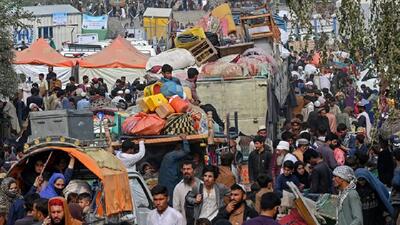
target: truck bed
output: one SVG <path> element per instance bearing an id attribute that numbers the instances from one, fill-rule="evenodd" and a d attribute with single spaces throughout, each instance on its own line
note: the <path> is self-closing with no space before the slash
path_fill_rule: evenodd
<path id="1" fill-rule="evenodd" d="M 246 134 L 254 134 L 257 132 L 259 125 L 266 125 L 266 115 L 268 107 L 267 100 L 267 88 L 269 79 L 255 78 L 254 79 L 226 80 L 214 80 L 210 81 L 206 80 L 199 80 L 197 83 L 197 93 L 200 99 L 203 104 L 211 104 L 216 108 L 221 119 L 225 120 L 227 112 L 232 116 L 234 112 L 238 112 L 238 122 L 240 131 Z"/>

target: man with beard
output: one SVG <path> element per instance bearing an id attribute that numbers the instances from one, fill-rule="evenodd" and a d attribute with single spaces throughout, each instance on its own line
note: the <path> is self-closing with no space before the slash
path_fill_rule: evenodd
<path id="1" fill-rule="evenodd" d="M 246 203 L 246 193 L 244 187 L 238 184 L 234 184 L 229 188 L 231 189 L 230 198 L 230 202 L 226 206 L 219 209 L 219 213 L 213 221 L 216 222 L 222 219 L 229 220 L 233 224 L 237 225 L 241 225 L 247 220 L 258 216 L 258 214 L 253 208 L 249 207 Z"/>
<path id="2" fill-rule="evenodd" d="M 338 166 L 333 172 L 333 178 L 334 186 L 338 188 L 339 191 L 337 207 L 336 208 L 336 214 L 338 218 L 337 220 L 337 224 L 342 224 L 361 225 L 363 224 L 362 205 L 358 194 L 356 188 L 356 180 L 355 175 L 353 169 L 347 166 Z"/>
<path id="3" fill-rule="evenodd" d="M 183 175 L 183 179 L 175 186 L 173 193 L 173 208 L 180 212 L 182 214 L 186 224 L 186 218 L 185 201 L 185 197 L 190 190 L 191 192 L 194 187 L 198 187 L 200 185 L 201 181 L 200 179 L 194 176 L 194 172 L 195 166 L 193 161 L 184 161 L 181 167 L 181 171 Z"/>
<path id="4" fill-rule="evenodd" d="M 249 220 L 244 223 L 244 225 L 279 225 L 279 224 L 276 220 L 276 219 L 281 201 L 279 195 L 275 193 L 271 192 L 270 193 L 266 193 L 262 196 L 261 201 L 261 212 L 259 216 Z"/>
<path id="5" fill-rule="evenodd" d="M 60 197 L 54 197 L 49 200 L 48 205 L 49 216 L 44 220 L 43 225 L 80 225 L 83 223 L 73 218 L 72 219 L 67 202 L 64 198 Z"/>

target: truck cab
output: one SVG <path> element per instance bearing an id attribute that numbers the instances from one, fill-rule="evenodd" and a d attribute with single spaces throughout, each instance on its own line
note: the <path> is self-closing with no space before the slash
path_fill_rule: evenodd
<path id="1" fill-rule="evenodd" d="M 135 223 L 139 225 L 143 225 L 147 224 L 147 216 L 153 208 L 152 196 L 149 189 L 144 180 L 142 176 L 137 172 L 128 172 L 128 175 L 130 188 L 132 195 L 132 200 L 134 207 Z"/>

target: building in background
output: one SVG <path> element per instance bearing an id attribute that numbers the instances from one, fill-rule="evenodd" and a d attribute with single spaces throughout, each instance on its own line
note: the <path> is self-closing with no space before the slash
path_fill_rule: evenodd
<path id="1" fill-rule="evenodd" d="M 27 46 L 34 42 L 37 38 L 43 38 L 53 42 L 56 50 L 62 49 L 62 43 L 67 42 L 74 42 L 76 38 L 77 34 L 81 34 L 82 22 L 82 14 L 77 9 L 70 5 L 44 5 L 40 6 L 34 6 L 24 7 L 24 10 L 32 13 L 33 19 L 28 20 L 23 18 L 22 22 L 31 27 L 25 28 L 14 28 L 14 41 L 17 46 L 21 44 L 23 40 Z"/>

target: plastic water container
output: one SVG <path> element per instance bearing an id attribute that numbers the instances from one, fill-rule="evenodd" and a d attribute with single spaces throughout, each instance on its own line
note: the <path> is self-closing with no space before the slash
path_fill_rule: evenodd
<path id="1" fill-rule="evenodd" d="M 151 112 L 154 112 L 157 107 L 163 104 L 168 103 L 168 100 L 161 94 L 156 94 L 158 95 L 154 95 L 142 98 Z"/>
<path id="2" fill-rule="evenodd" d="M 161 91 L 162 83 L 158 82 L 157 82 L 153 84 L 145 87 L 144 92 L 144 96 L 146 97 L 154 95 L 161 93 Z"/>
<path id="3" fill-rule="evenodd" d="M 179 97 L 179 96 L 176 95 L 170 98 L 169 102 L 173 109 L 178 113 L 186 113 L 188 111 L 189 107 L 190 106 L 188 102 Z"/>
<path id="4" fill-rule="evenodd" d="M 166 103 L 167 104 L 163 104 L 158 107 L 157 106 L 156 112 L 159 117 L 163 119 L 167 118 L 167 117 L 173 113 L 175 113 L 175 110 L 174 109 L 170 104 Z"/>

